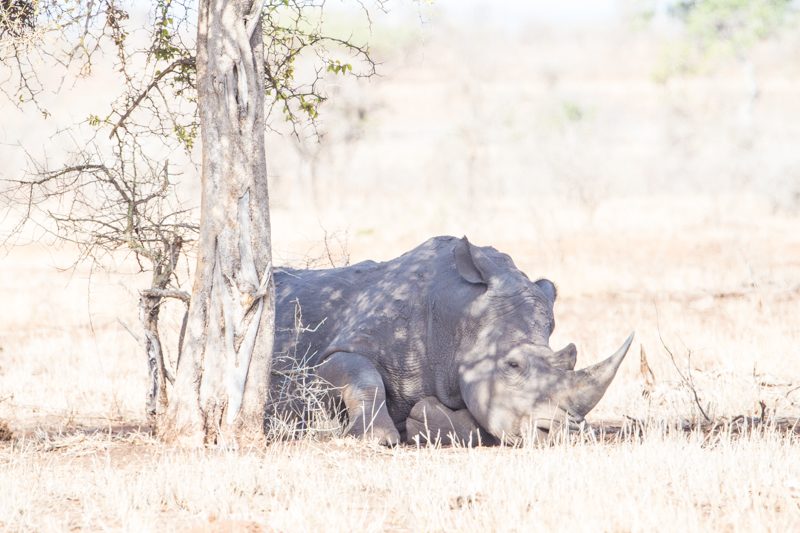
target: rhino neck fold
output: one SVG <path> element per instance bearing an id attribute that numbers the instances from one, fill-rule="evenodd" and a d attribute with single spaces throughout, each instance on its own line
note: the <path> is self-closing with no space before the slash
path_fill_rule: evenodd
<path id="1" fill-rule="evenodd" d="M 456 328 L 452 327 L 451 321 L 442 316 L 441 310 L 437 305 L 437 301 L 434 295 L 429 295 L 427 307 L 425 342 L 425 359 L 432 372 L 432 392 L 439 400 L 443 404 L 451 409 L 460 409 L 465 407 L 460 390 L 456 349 L 457 343 L 452 342 L 456 334 Z"/>

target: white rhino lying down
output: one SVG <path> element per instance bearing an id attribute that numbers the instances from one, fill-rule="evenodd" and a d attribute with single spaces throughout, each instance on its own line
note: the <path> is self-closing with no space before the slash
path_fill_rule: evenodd
<path id="1" fill-rule="evenodd" d="M 316 375 L 331 385 L 329 396 L 345 408 L 348 421 L 346 433 L 390 445 L 438 436 L 444 441 L 478 442 L 515 441 L 531 429 L 543 433 L 562 427 L 575 428 L 603 396 L 631 344 L 632 334 L 613 356 L 591 367 L 575 372 L 577 352 L 573 343 L 555 352 L 548 346 L 555 324 L 553 315 L 556 287 L 546 278 L 532 282 L 506 254 L 453 237 L 435 237 L 397 258 L 383 263 L 368 261 L 347 267 L 319 270 L 276 269 L 276 337 L 272 392 L 284 387 L 289 367 L 304 364 L 315 368 Z M 277 401 L 273 408 L 280 414 L 292 406 Z"/>

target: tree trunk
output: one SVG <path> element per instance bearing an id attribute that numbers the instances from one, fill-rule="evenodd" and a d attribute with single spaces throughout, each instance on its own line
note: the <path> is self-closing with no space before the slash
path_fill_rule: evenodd
<path id="1" fill-rule="evenodd" d="M 165 363 L 158 327 L 160 307 L 167 297 L 181 300 L 188 306 L 191 297 L 185 292 L 168 288 L 176 268 L 183 244 L 182 237 L 176 236 L 171 240 L 162 240 L 163 248 L 160 254 L 153 256 L 153 272 L 151 288 L 141 291 L 139 303 L 140 322 L 144 332 L 143 343 L 147 358 L 150 382 L 147 393 L 146 410 L 149 422 L 157 429 L 166 412 L 168 405 L 166 381 L 174 382 L 173 378 L 169 376 Z M 180 359 L 181 349 L 187 316 L 185 314 L 179 342 L 178 360 Z"/>
<path id="2" fill-rule="evenodd" d="M 140 321 L 142 325 L 144 333 L 143 341 L 148 363 L 149 386 L 147 390 L 146 409 L 148 421 L 157 427 L 160 418 L 166 411 L 168 405 L 166 385 L 166 371 L 158 327 L 159 309 L 162 298 L 156 297 L 141 295 L 139 302 Z"/>
<path id="3" fill-rule="evenodd" d="M 199 248 L 188 323 L 186 344 L 177 373 L 175 386 L 160 434 L 166 439 L 192 445 L 208 444 L 233 445 L 241 441 L 263 440 L 264 420 L 274 329 L 274 290 L 271 275 L 271 245 L 265 149 L 263 46 L 260 15 L 263 2 L 259 0 L 200 0 L 199 7 L 197 58 L 197 85 L 202 145 L 202 194 Z"/>

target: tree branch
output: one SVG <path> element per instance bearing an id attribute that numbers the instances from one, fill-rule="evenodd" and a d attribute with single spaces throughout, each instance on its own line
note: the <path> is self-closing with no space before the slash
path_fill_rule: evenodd
<path id="1" fill-rule="evenodd" d="M 185 291 L 170 289 L 156 289 L 152 288 L 140 291 L 140 294 L 146 297 L 167 298 L 173 298 L 188 303 L 190 302 L 190 295 Z"/>
<path id="2" fill-rule="evenodd" d="M 163 78 L 179 67 L 193 65 L 195 61 L 193 57 L 188 58 L 182 58 L 175 61 L 169 65 L 157 75 L 153 79 L 148 85 L 134 100 L 132 104 L 128 107 L 115 124 L 109 134 L 108 138 L 111 139 L 132 113 L 152 89 L 158 85 Z"/>

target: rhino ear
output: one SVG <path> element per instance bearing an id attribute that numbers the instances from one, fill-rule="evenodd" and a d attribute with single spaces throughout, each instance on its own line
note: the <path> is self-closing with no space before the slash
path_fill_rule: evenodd
<path id="1" fill-rule="evenodd" d="M 557 295 L 557 291 L 555 286 L 550 280 L 546 279 L 539 279 L 534 283 L 546 296 L 551 302 L 555 302 Z"/>
<path id="2" fill-rule="evenodd" d="M 477 252 L 465 236 L 457 242 L 454 251 L 455 264 L 458 272 L 462 278 L 470 283 L 488 285 L 488 277 L 481 269 L 476 262 L 475 258 Z"/>

